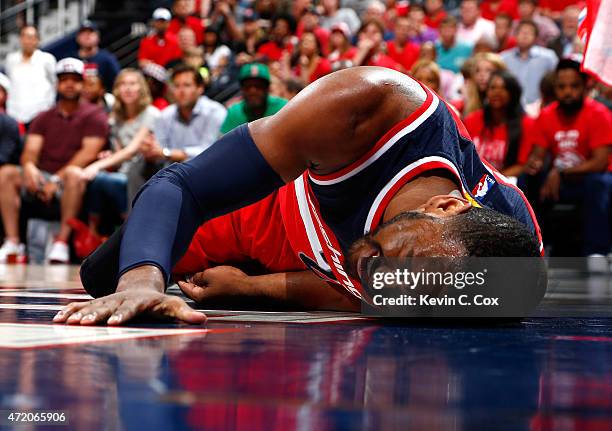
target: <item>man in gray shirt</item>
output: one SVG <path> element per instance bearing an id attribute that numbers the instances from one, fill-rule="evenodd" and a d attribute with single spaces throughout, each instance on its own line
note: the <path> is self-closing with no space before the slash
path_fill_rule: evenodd
<path id="1" fill-rule="evenodd" d="M 189 66 L 182 65 L 175 68 L 172 74 L 172 89 L 175 103 L 163 110 L 154 127 L 154 135 L 147 139 L 144 145 L 143 154 L 146 160 L 151 163 L 161 165 L 171 162 L 181 162 L 197 155 L 211 146 L 220 135 L 220 128 L 226 116 L 226 110 L 224 106 L 204 96 L 204 81 L 198 70 Z"/>
<path id="2" fill-rule="evenodd" d="M 322 0 L 321 4 L 322 6 L 323 12 L 319 22 L 321 27 L 327 28 L 329 30 L 334 25 L 340 22 L 344 22 L 349 28 L 352 35 L 356 34 L 361 24 L 361 22 L 355 11 L 349 8 L 340 8 L 340 0 Z"/>
<path id="3" fill-rule="evenodd" d="M 516 47 L 503 52 L 501 55 L 508 68 L 517 78 L 522 87 L 523 91 L 522 102 L 523 106 L 535 102 L 539 97 L 539 87 L 541 79 L 549 72 L 555 69 L 558 60 L 556 54 L 552 50 L 535 45 L 538 35 L 538 27 L 533 21 L 527 20 L 523 20 L 518 24 L 516 37 L 517 43 Z"/>

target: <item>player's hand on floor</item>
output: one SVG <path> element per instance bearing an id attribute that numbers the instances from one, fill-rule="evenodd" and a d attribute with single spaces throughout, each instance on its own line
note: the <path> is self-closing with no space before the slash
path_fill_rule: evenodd
<path id="1" fill-rule="evenodd" d="M 62 309 L 53 319 L 53 323 L 63 323 L 77 325 L 93 325 L 97 324 L 120 325 L 139 315 L 147 315 L 159 318 L 172 318 L 192 324 L 200 324 L 206 321 L 206 315 L 193 309 L 180 298 L 175 296 L 171 296 L 151 289 L 141 288 L 134 288 L 112 294 L 107 296 L 84 302 L 73 302 Z"/>
<path id="2" fill-rule="evenodd" d="M 216 297 L 242 295 L 247 293 L 249 276 L 242 271 L 234 267 L 228 266 L 217 266 L 195 274 L 187 281 L 178 281 L 178 285 L 186 296 L 197 302 L 202 302 Z"/>

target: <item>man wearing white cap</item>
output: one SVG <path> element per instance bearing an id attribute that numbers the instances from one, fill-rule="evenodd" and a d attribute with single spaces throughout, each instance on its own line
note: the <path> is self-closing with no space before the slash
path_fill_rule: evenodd
<path id="1" fill-rule="evenodd" d="M 11 89 L 7 105 L 7 113 L 19 122 L 27 125 L 39 113 L 51 107 L 55 100 L 55 76 L 54 72 L 56 61 L 52 55 L 38 49 L 39 39 L 37 28 L 31 25 L 25 25 L 20 32 L 20 40 L 21 50 L 9 54 L 6 59 L 6 73 L 11 82 Z"/>
<path id="2" fill-rule="evenodd" d="M 3 165 L 0 169 L 0 208 L 6 236 L 0 251 L 0 262 L 6 261 L 7 256 L 16 253 L 19 248 L 19 212 L 23 198 L 47 210 L 54 206 L 59 207 L 61 218 L 61 229 L 47 257 L 49 262 L 65 263 L 69 262 L 69 249 L 67 243 L 70 233 L 70 228 L 66 221 L 78 215 L 84 191 L 80 177 L 80 170 L 74 167 L 85 167 L 94 160 L 105 144 L 108 128 L 106 115 L 100 107 L 87 103 L 81 103 L 80 98 L 83 86 L 83 77 L 84 65 L 80 60 L 73 58 L 65 58 L 58 62 L 56 69 L 58 102 L 54 107 L 41 113 L 32 121 L 21 158 L 21 166 L 10 164 Z"/>
<path id="3" fill-rule="evenodd" d="M 169 10 L 164 8 L 158 8 L 153 12 L 152 19 L 152 30 L 150 34 L 142 39 L 138 53 L 138 62 L 141 69 L 147 64 L 152 62 L 161 66 L 166 66 L 169 62 L 182 58 L 182 53 L 176 35 L 167 32 L 172 16 Z"/>

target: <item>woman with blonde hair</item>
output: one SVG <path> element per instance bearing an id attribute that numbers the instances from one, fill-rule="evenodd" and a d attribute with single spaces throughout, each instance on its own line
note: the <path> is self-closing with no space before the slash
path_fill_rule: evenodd
<path id="1" fill-rule="evenodd" d="M 434 62 L 426 59 L 417 61 L 413 66 L 410 72 L 410 76 L 424 84 L 438 94 L 440 93 L 441 77 L 440 67 Z"/>
<path id="2" fill-rule="evenodd" d="M 88 190 L 89 224 L 92 231 L 97 234 L 102 207 L 109 202 L 123 219 L 127 216 L 129 202 L 134 198 L 137 191 L 144 182 L 142 174 L 145 163 L 141 153 L 141 147 L 151 134 L 155 122 L 159 116 L 159 110 L 151 105 L 152 100 L 148 86 L 142 73 L 136 69 L 126 68 L 121 71 L 115 81 L 113 91 L 115 98 L 109 121 L 111 128 L 111 151 L 100 153 L 97 161 L 84 168 L 82 175 L 83 180 L 90 182 Z"/>
<path id="3" fill-rule="evenodd" d="M 494 72 L 505 71 L 507 67 L 499 54 L 482 52 L 475 55 L 465 63 L 462 72 L 464 72 L 463 101 L 463 105 L 460 110 L 464 116 L 469 114 L 482 108 L 490 78 Z"/>

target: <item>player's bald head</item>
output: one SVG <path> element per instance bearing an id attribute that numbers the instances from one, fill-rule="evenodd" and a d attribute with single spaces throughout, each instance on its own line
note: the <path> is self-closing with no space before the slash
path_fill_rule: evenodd
<path id="1" fill-rule="evenodd" d="M 526 226 L 513 218 L 491 209 L 469 206 L 461 211 L 446 215 L 420 210 L 402 212 L 353 244 L 348 252 L 350 268 L 354 271 L 361 257 L 382 256 L 407 257 L 419 256 L 444 257 L 534 257 L 540 255 L 538 241 Z"/>

